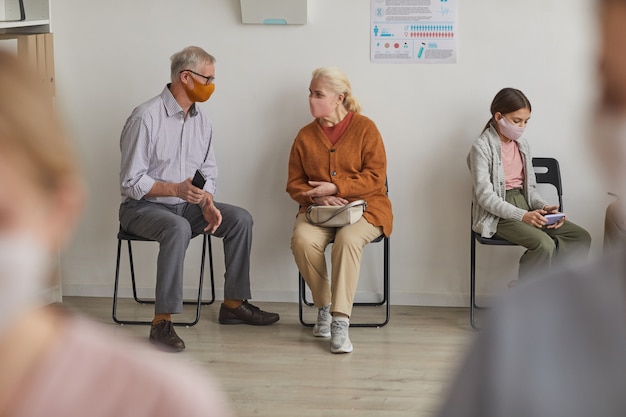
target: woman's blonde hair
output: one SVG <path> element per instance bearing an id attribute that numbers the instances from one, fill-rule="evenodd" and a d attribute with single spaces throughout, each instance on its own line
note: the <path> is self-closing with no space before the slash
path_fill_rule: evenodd
<path id="1" fill-rule="evenodd" d="M 53 193 L 65 180 L 78 177 L 78 167 L 71 147 L 53 110 L 51 98 L 43 84 L 31 68 L 24 65 L 13 55 L 0 50 L 0 153 L 19 159 L 19 165 L 24 175 L 36 186 L 47 192 Z"/>
<path id="2" fill-rule="evenodd" d="M 327 84 L 331 91 L 337 94 L 344 94 L 343 106 L 349 111 L 359 113 L 361 110 L 361 106 L 356 98 L 352 94 L 352 90 L 351 85 L 345 73 L 338 68 L 334 67 L 324 67 L 313 70 L 312 79 L 323 79 Z"/>

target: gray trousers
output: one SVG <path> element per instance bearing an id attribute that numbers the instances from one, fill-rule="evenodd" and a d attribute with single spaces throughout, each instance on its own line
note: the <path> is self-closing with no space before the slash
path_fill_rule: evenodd
<path id="1" fill-rule="evenodd" d="M 191 239 L 202 233 L 207 224 L 198 205 L 186 203 L 171 205 L 156 203 L 143 200 L 130 200 L 120 205 L 119 218 L 122 228 L 131 233 L 143 237 L 153 239 L 159 243 L 155 298 L 155 313 L 181 313 L 183 305 L 183 270 L 186 251 Z M 215 206 L 220 210 L 223 220 L 213 235 L 223 239 L 225 267 L 224 299 L 251 299 L 249 271 L 253 221 L 251 216 L 245 209 L 231 205 L 214 202 Z"/>

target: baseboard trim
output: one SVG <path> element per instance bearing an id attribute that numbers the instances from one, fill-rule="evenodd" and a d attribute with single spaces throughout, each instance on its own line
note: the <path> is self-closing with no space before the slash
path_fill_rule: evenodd
<path id="1" fill-rule="evenodd" d="M 444 294 L 430 293 L 392 293 L 390 297 L 392 305 L 451 307 L 469 307 L 469 298 L 467 294 L 455 293 Z M 64 296 L 95 297 L 112 297 L 114 289 L 110 286 L 100 286 L 64 285 L 62 292 Z M 264 302 L 298 302 L 298 290 L 266 291 L 253 291 L 253 300 Z M 356 301 L 371 301 L 380 298 L 380 294 L 365 293 L 357 292 Z M 150 298 L 154 296 L 154 288 L 138 288 L 138 296 L 142 298 Z M 183 293 L 185 299 L 194 299 L 197 295 L 197 289 L 191 288 L 184 288 Z M 120 298 L 132 298 L 132 288 L 119 288 L 119 294 Z M 223 300 L 223 290 L 216 288 L 216 299 Z M 210 291 L 204 289 L 203 293 L 205 299 L 210 298 Z"/>

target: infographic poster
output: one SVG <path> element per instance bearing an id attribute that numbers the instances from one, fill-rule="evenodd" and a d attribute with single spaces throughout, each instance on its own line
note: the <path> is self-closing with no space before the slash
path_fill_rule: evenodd
<path id="1" fill-rule="evenodd" d="M 457 63 L 458 47 L 458 0 L 371 0 L 371 61 L 378 63 L 444 64 L 453 64 Z"/>

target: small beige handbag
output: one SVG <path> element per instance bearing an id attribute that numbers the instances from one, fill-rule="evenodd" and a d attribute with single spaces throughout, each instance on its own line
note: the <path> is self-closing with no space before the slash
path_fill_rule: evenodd
<path id="1" fill-rule="evenodd" d="M 344 206 L 330 206 L 312 205 L 308 207 L 305 214 L 308 221 L 312 224 L 325 227 L 343 227 L 357 222 L 361 217 L 367 205 L 366 200 L 356 200 Z"/>

